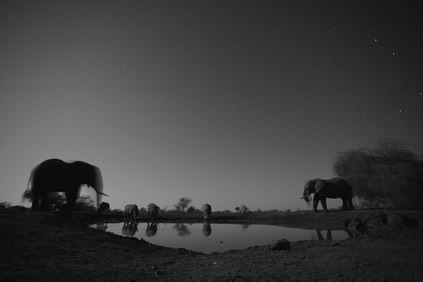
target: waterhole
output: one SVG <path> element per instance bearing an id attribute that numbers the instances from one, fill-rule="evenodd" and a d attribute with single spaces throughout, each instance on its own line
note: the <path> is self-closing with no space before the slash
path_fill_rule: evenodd
<path id="1" fill-rule="evenodd" d="M 183 248 L 203 253 L 222 252 L 229 250 L 243 249 L 254 246 L 260 246 L 270 244 L 275 240 L 286 239 L 292 242 L 302 240 L 343 240 L 348 238 L 348 232 L 341 230 L 329 230 L 325 229 L 313 230 L 267 225 L 224 224 L 210 223 L 212 224 L 194 223 L 159 223 L 155 225 L 146 223 L 125 223 L 109 223 L 95 224 L 90 227 L 113 233 L 118 235 L 142 239 L 150 243 L 162 246 L 176 248 Z"/>

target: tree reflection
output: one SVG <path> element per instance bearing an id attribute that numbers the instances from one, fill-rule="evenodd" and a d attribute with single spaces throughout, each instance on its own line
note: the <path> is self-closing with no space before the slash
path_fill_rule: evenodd
<path id="1" fill-rule="evenodd" d="M 241 224 L 241 228 L 243 231 L 247 231 L 248 227 L 249 229 L 249 224 Z"/>
<path id="2" fill-rule="evenodd" d="M 177 232 L 178 235 L 182 237 L 187 236 L 188 236 L 192 233 L 191 232 L 188 227 L 183 223 L 175 223 L 175 225 L 173 227 Z"/>

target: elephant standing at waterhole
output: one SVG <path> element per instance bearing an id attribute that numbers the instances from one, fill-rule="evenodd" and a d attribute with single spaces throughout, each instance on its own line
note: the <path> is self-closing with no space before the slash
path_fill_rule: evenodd
<path id="1" fill-rule="evenodd" d="M 158 213 L 159 211 L 159 207 L 153 203 L 150 203 L 147 207 L 147 211 L 151 222 L 155 223 L 157 220 Z"/>
<path id="2" fill-rule="evenodd" d="M 97 208 L 100 203 L 102 195 L 108 196 L 103 193 L 103 182 L 101 173 L 99 168 L 85 162 L 79 161 L 69 162 L 69 163 L 59 159 L 48 159 L 35 167 L 31 172 L 27 189 L 32 189 L 32 210 L 48 210 L 48 194 L 51 192 L 65 192 L 66 198 L 66 211 L 71 214 L 77 199 L 79 196 L 81 186 L 86 185 L 93 188 L 96 192 L 97 199 Z"/>
<path id="3" fill-rule="evenodd" d="M 354 209 L 352 202 L 353 194 L 352 190 L 352 186 L 345 180 L 341 178 L 334 178 L 329 180 L 317 179 L 309 180 L 305 185 L 302 199 L 309 203 L 310 199 L 310 195 L 314 192 L 313 203 L 313 208 L 314 212 L 317 212 L 317 206 L 320 200 L 322 205 L 325 212 L 328 212 L 326 202 L 326 198 L 341 198 L 343 202 L 342 210 L 350 210 Z"/>
<path id="4" fill-rule="evenodd" d="M 210 204 L 206 204 L 208 203 L 204 204 L 202 208 L 203 214 L 203 219 L 206 221 L 210 220 L 211 216 L 211 214 L 212 210 Z"/>
<path id="5" fill-rule="evenodd" d="M 136 219 L 139 215 L 139 210 L 136 204 L 128 204 L 130 205 L 126 205 L 124 209 L 124 214 L 125 218 L 129 221 L 135 221 Z"/>

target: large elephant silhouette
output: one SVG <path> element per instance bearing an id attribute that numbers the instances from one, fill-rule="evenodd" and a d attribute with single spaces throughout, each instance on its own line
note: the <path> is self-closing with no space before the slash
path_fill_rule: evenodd
<path id="1" fill-rule="evenodd" d="M 27 189 L 32 189 L 32 210 L 48 210 L 48 194 L 51 192 L 65 192 L 66 198 L 66 210 L 70 215 L 74 208 L 76 201 L 79 196 L 81 186 L 86 185 L 92 188 L 96 191 L 97 199 L 97 206 L 100 204 L 102 195 L 108 196 L 103 193 L 103 182 L 101 172 L 99 168 L 85 162 L 79 161 L 69 162 L 69 163 L 59 159 L 47 159 L 32 169 L 30 176 Z"/>
<path id="2" fill-rule="evenodd" d="M 158 211 L 159 213 L 159 207 L 153 203 L 150 203 L 147 207 L 147 211 L 151 222 L 154 223 L 157 221 Z"/>
<path id="3" fill-rule="evenodd" d="M 124 209 L 124 215 L 126 219 L 126 220 L 131 221 L 135 221 L 137 217 L 138 219 L 139 214 L 139 210 L 136 204 L 128 204 L 130 205 L 126 205 Z"/>
<path id="4" fill-rule="evenodd" d="M 212 209 L 211 208 L 210 204 L 206 204 L 208 203 L 204 204 L 201 210 L 202 210 L 203 214 L 203 219 L 207 221 L 210 220 L 211 216 Z"/>
<path id="5" fill-rule="evenodd" d="M 345 180 L 341 178 L 334 178 L 329 180 L 317 179 L 309 180 L 305 185 L 302 199 L 303 198 L 306 202 L 310 202 L 310 195 L 314 192 L 313 203 L 313 208 L 314 212 L 317 212 L 317 206 L 320 200 L 322 205 L 325 212 L 328 212 L 326 202 L 326 198 L 341 198 L 343 202 L 342 210 L 347 210 L 347 209 L 351 210 L 354 209 L 352 202 L 353 194 L 352 190 L 352 186 Z"/>

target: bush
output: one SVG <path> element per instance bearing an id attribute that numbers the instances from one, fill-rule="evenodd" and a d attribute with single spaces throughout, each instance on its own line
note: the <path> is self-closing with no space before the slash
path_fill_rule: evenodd
<path id="1" fill-rule="evenodd" d="M 344 178 L 350 182 L 353 187 L 353 191 L 356 197 L 360 199 L 365 206 L 374 207 L 415 208 L 421 208 L 423 199 L 423 161 L 414 153 L 406 149 L 405 145 L 399 142 L 391 140 L 386 140 L 378 143 L 373 150 L 365 149 L 352 150 L 338 153 L 333 169 L 336 175 Z"/>

